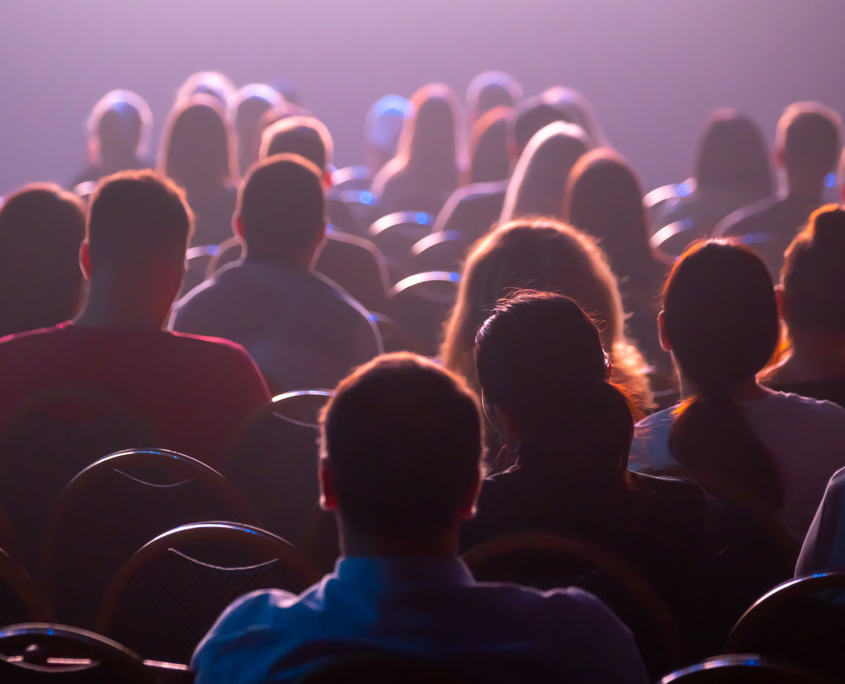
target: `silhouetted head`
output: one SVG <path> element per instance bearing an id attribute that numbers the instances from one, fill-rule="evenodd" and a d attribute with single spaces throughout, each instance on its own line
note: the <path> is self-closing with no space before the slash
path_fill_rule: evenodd
<path id="1" fill-rule="evenodd" d="M 628 278 L 651 289 L 661 272 L 654 259 L 649 244 L 649 235 L 641 185 L 634 171 L 620 155 L 608 149 L 596 149 L 582 156 L 574 166 L 568 180 L 563 207 L 564 220 L 598 240 L 616 274 L 620 277 Z"/>
<path id="2" fill-rule="evenodd" d="M 711 116 L 699 142 L 694 171 L 697 189 L 702 192 L 713 189 L 744 191 L 751 197 L 761 199 L 773 193 L 774 189 L 772 169 L 768 149 L 761 130 L 751 118 L 732 109 L 716 110 Z"/>
<path id="3" fill-rule="evenodd" d="M 315 117 L 291 116 L 281 119 L 268 127 L 263 134 L 259 154 L 261 159 L 278 154 L 296 154 L 310 161 L 326 174 L 327 167 L 332 163 L 333 155 L 333 140 L 326 126 Z"/>
<path id="4" fill-rule="evenodd" d="M 571 170 L 580 157 L 592 148 L 592 143 L 584 131 L 575 125 L 557 122 L 545 127 L 533 137 L 520 158 L 509 184 L 500 221 L 505 222 L 523 216 L 533 215 L 561 218 L 565 188 Z"/>
<path id="5" fill-rule="evenodd" d="M 790 332 L 826 333 L 836 335 L 845 335 L 845 210 L 839 205 L 832 204 L 821 207 L 812 214 L 806 228 L 798 234 L 786 252 L 781 278 L 783 290 L 783 314 Z"/>
<path id="6" fill-rule="evenodd" d="M 127 308 L 145 308 L 163 321 L 182 284 L 187 245 L 193 229 L 193 216 L 182 189 L 169 179 L 153 171 L 122 171 L 102 180 L 90 200 L 86 238 L 81 254 L 82 265 L 89 279 L 92 294 L 109 290 L 111 300 L 124 301 Z"/>
<path id="7" fill-rule="evenodd" d="M 456 176 L 462 161 L 463 152 L 462 115 L 460 105 L 453 91 L 447 86 L 440 84 L 424 86 L 411 97 L 412 106 L 408 117 L 405 122 L 399 143 L 398 157 L 404 159 L 406 167 L 412 167 L 426 172 L 451 174 Z"/>
<path id="8" fill-rule="evenodd" d="M 508 149 L 511 159 L 512 167 L 518 161 L 531 139 L 541 130 L 550 124 L 560 121 L 570 123 L 562 111 L 543 100 L 541 95 L 524 100 L 518 104 L 509 123 L 507 138 Z"/>
<path id="9" fill-rule="evenodd" d="M 440 357 L 446 366 L 466 378 L 470 386 L 477 391 L 478 387 L 472 355 L 476 333 L 499 301 L 514 289 L 530 289 L 561 294 L 574 299 L 598 324 L 604 349 L 614 359 L 615 378 L 631 384 L 641 405 L 650 403 L 645 365 L 638 351 L 627 341 L 624 331 L 625 314 L 615 277 L 597 246 L 589 237 L 569 226 L 550 219 L 526 219 L 513 221 L 494 230 L 474 245 L 464 265 L 458 296 L 446 330 Z"/>
<path id="10" fill-rule="evenodd" d="M 0 210 L 0 336 L 56 325 L 73 317 L 81 304 L 83 277 L 79 267 L 79 249 L 85 234 L 85 217 L 84 206 L 79 198 L 53 184 L 30 184 L 8 197 Z"/>
<path id="11" fill-rule="evenodd" d="M 323 239 L 325 231 L 324 212 L 324 195 L 321 170 L 309 160 L 295 154 L 280 154 L 263 159 L 250 169 L 240 188 L 235 220 L 239 231 L 248 246 L 247 258 L 264 260 L 306 267 L 312 260 Z"/>
<path id="12" fill-rule="evenodd" d="M 776 152 L 780 162 L 790 175 L 798 175 L 812 177 L 820 186 L 826 175 L 834 170 L 841 143 L 841 120 L 838 114 L 829 108 L 816 102 L 798 102 L 786 108 L 777 125 L 776 140 Z"/>
<path id="13" fill-rule="evenodd" d="M 89 141 L 88 153 L 90 164 L 118 165 L 147 155 L 152 124 L 152 113 L 146 101 L 134 92 L 125 90 L 113 90 L 108 93 L 95 105 L 88 119 L 87 126 Z"/>
<path id="14" fill-rule="evenodd" d="M 497 107 L 485 113 L 473 125 L 470 144 L 471 158 L 467 182 L 472 183 L 478 183 L 500 181 L 507 179 L 510 174 L 510 160 L 507 153 L 507 132 L 508 124 L 512 114 L 512 110 L 505 107 Z"/>
<path id="15" fill-rule="evenodd" d="M 170 113 L 162 141 L 162 150 L 160 158 L 160 170 L 179 185 L 185 188 L 189 194 L 230 185 L 236 177 L 233 137 L 226 121 L 224 109 L 218 101 L 208 95 L 198 95 L 191 99 L 182 102 Z"/>
<path id="16" fill-rule="evenodd" d="M 180 87 L 177 93 L 176 104 L 192 99 L 195 95 L 206 95 L 215 98 L 223 107 L 223 111 L 228 113 L 234 102 L 236 90 L 230 79 L 220 72 L 212 71 L 205 71 L 192 74 Z"/>
<path id="17" fill-rule="evenodd" d="M 535 460 L 549 469 L 562 470 L 578 478 L 621 480 L 626 472 L 628 453 L 634 433 L 632 406 L 624 392 L 609 382 L 610 362 L 604 351 L 597 326 L 572 299 L 562 295 L 543 292 L 523 291 L 501 301 L 477 333 L 475 341 L 476 366 L 486 414 L 505 439 L 519 445 L 520 456 L 531 466 Z"/>
<path id="18" fill-rule="evenodd" d="M 342 532 L 349 530 L 360 537 L 409 543 L 435 538 L 455 529 L 460 519 L 471 517 L 480 477 L 480 461 L 482 453 L 482 430 L 478 404 L 461 380 L 432 361 L 408 353 L 381 355 L 342 380 L 321 416 L 321 481 L 324 507 L 338 510 Z"/>
<path id="19" fill-rule="evenodd" d="M 582 128 L 596 145 L 605 147 L 609 146 L 594 113 L 592 106 L 586 98 L 578 92 L 570 88 L 558 86 L 547 89 L 541 96 L 543 101 L 553 106 L 564 114 L 565 120 Z"/>
<path id="20" fill-rule="evenodd" d="M 238 141 L 239 170 L 242 175 L 258 159 L 258 144 L 261 135 L 258 130 L 259 122 L 264 114 L 272 110 L 282 111 L 284 107 L 284 101 L 280 94 L 266 84 L 254 83 L 241 87 L 235 96 L 234 115 L 234 126 Z"/>
<path id="21" fill-rule="evenodd" d="M 678 413 L 669 438 L 670 451 L 680 463 L 733 481 L 755 493 L 773 508 L 778 508 L 783 502 L 783 487 L 778 470 L 768 450 L 749 426 L 735 395 L 738 388 L 755 381 L 756 376 L 772 359 L 779 341 L 780 330 L 776 300 L 771 277 L 763 261 L 749 249 L 733 242 L 711 241 L 699 243 L 688 249 L 675 265 L 665 285 L 660 325 L 662 342 L 672 352 L 685 380 L 691 382 L 694 393 Z"/>
<path id="22" fill-rule="evenodd" d="M 368 167 L 372 176 L 397 154 L 399 141 L 405 118 L 410 116 L 412 105 L 406 98 L 396 95 L 388 95 L 378 100 L 369 110 L 366 120 L 366 136 L 368 152 Z"/>
<path id="23" fill-rule="evenodd" d="M 510 75 L 504 72 L 496 71 L 487 71 L 478 75 L 469 83 L 466 93 L 466 109 L 468 118 L 471 124 L 491 110 L 498 107 L 504 107 L 513 108 L 522 98 L 523 91 L 521 85 Z"/>

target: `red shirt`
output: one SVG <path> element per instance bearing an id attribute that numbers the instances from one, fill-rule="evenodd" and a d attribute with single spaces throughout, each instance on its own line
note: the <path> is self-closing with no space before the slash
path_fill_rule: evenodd
<path id="1" fill-rule="evenodd" d="M 161 447 L 184 453 L 214 466 L 237 429 L 251 413 L 270 399 L 268 388 L 252 359 L 241 346 L 224 340 L 155 330 L 81 327 L 67 322 L 54 327 L 0 338 L 0 426 L 16 407 L 40 394 L 65 388 L 81 389 L 112 397 L 155 431 Z"/>

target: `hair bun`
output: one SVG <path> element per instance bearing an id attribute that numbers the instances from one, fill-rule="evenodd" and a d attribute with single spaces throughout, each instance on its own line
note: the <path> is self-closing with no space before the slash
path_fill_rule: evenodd
<path id="1" fill-rule="evenodd" d="M 832 252 L 831 256 L 839 260 L 841 252 L 845 252 L 845 211 L 840 205 L 828 205 L 818 210 L 812 217 L 813 233 L 813 244 L 825 254 Z"/>

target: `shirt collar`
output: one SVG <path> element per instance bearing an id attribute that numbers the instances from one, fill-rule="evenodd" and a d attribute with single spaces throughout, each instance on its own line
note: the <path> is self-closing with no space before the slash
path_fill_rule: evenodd
<path id="1" fill-rule="evenodd" d="M 402 556 L 400 557 L 342 557 L 337 561 L 334 574 L 341 581 L 364 586 L 383 587 L 387 585 L 409 585 L 417 588 L 428 587 L 470 586 L 476 583 L 467 567 L 461 559 L 456 557 L 434 557 Z"/>

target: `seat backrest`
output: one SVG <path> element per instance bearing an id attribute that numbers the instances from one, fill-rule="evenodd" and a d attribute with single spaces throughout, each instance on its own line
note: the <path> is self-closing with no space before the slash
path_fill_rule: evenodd
<path id="1" fill-rule="evenodd" d="M 219 251 L 218 245 L 200 245 L 191 247 L 186 252 L 186 272 L 182 287 L 180 291 L 180 295 L 189 292 L 195 287 L 202 283 L 205 279 L 210 261 Z"/>
<path id="2" fill-rule="evenodd" d="M 0 625 L 4 625 L 30 621 L 50 621 L 53 617 L 53 613 L 48 601 L 35 581 L 4 551 L 0 548 Z"/>
<path id="3" fill-rule="evenodd" d="M 207 264 L 205 274 L 205 279 L 209 278 L 218 270 L 224 266 L 241 258 L 243 254 L 243 243 L 240 238 L 233 236 L 218 245 L 213 253 Z"/>
<path id="4" fill-rule="evenodd" d="M 351 190 L 368 190 L 370 186 L 370 169 L 366 166 L 349 166 L 334 170 L 332 173 L 332 187 L 329 194 Z"/>
<path id="5" fill-rule="evenodd" d="M 384 255 L 391 273 L 399 273 L 404 271 L 411 255 L 411 250 L 414 244 L 430 233 L 434 220 L 432 216 L 423 212 L 413 212 L 407 211 L 390 214 L 377 220 L 369 227 L 368 236 L 376 245 Z"/>
<path id="6" fill-rule="evenodd" d="M 46 531 L 43 558 L 45 584 L 61 621 L 86 628 L 92 628 L 96 607 L 107 584 L 123 563 L 150 540 L 167 531 L 184 524 L 222 519 L 257 525 L 261 521 L 247 499 L 218 472 L 193 458 L 168 450 L 144 449 L 118 452 L 100 460 L 84 469 L 66 486 L 52 510 Z"/>
<path id="7" fill-rule="evenodd" d="M 318 414 L 333 392 L 326 390 L 304 390 L 277 395 L 267 406 L 260 409 L 243 425 L 221 464 L 221 471 L 257 508 L 266 529 L 299 546 L 311 511 L 320 497 L 317 476 L 318 450 Z"/>
<path id="8" fill-rule="evenodd" d="M 385 353 L 389 353 L 403 351 L 409 351 L 418 354 L 426 355 L 430 350 L 430 346 L 421 341 L 408 331 L 397 321 L 383 314 L 371 314 L 374 318 L 382 339 L 383 347 Z"/>
<path id="9" fill-rule="evenodd" d="M 412 246 L 409 270 L 411 274 L 436 271 L 460 272 L 462 265 L 467 253 L 469 245 L 465 235 L 460 231 L 444 231 L 430 234 L 420 240 Z"/>
<path id="10" fill-rule="evenodd" d="M 661 679 L 659 684 L 823 684 L 828 680 L 818 678 L 815 674 L 801 671 L 790 666 L 768 660 L 756 654 L 742 653 L 716 656 L 668 674 Z"/>
<path id="11" fill-rule="evenodd" d="M 39 566 L 44 527 L 49 511 L 64 487 L 79 472 L 98 459 L 122 449 L 155 446 L 157 441 L 155 434 L 118 401 L 86 390 L 69 389 L 39 395 L 24 404 L 10 416 L 0 430 L 0 503 L 14 532 L 18 561 L 31 572 L 36 572 Z"/>
<path id="12" fill-rule="evenodd" d="M 48 623 L 27 623 L 14 625 L 0 629 L 0 680 L 12 684 L 115 684 L 157 684 L 154 676 L 136 653 L 102 636 L 76 628 Z"/>
<path id="13" fill-rule="evenodd" d="M 649 672 L 653 676 L 658 676 L 682 662 L 683 650 L 678 627 L 665 604 L 645 578 L 625 561 L 606 551 L 557 534 L 529 531 L 504 535 L 481 544 L 464 554 L 464 560 L 478 582 L 511 582 L 546 590 L 562 587 L 576 586 L 591 592 L 603 600 L 632 631 Z"/>
<path id="14" fill-rule="evenodd" d="M 174 662 L 188 662 L 197 644 L 228 605 L 241 596 L 255 590 L 274 588 L 298 594 L 320 579 L 321 575 L 300 552 L 287 542 L 260 528 L 221 522 L 187 525 L 161 535 L 140 549 L 119 571 L 108 587 L 100 607 L 96 623 L 97 631 L 118 640 L 150 659 Z"/>
<path id="15" fill-rule="evenodd" d="M 429 355 L 436 355 L 440 340 L 442 328 L 455 302 L 461 277 L 457 272 L 437 272 L 421 273 L 407 277 L 395 285 L 388 293 L 385 314 L 396 321 L 424 344 Z"/>
<path id="16" fill-rule="evenodd" d="M 838 681 L 845 681 L 845 590 L 845 571 L 816 574 L 812 576 L 796 578 L 779 585 L 756 601 L 742 616 L 732 630 L 726 648 L 730 651 L 750 650 L 827 676 Z"/>

